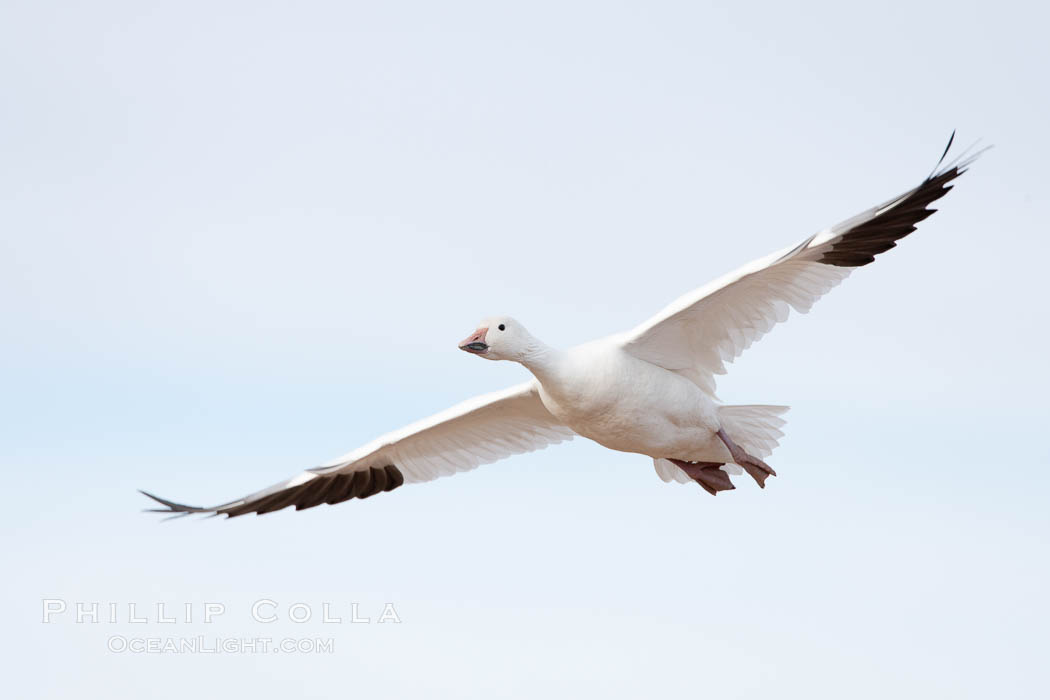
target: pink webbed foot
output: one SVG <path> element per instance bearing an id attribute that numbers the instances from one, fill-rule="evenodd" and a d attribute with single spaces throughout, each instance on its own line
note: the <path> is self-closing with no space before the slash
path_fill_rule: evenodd
<path id="1" fill-rule="evenodd" d="M 727 473 L 721 469 L 724 463 L 710 462 L 691 462 L 670 458 L 668 460 L 680 468 L 710 494 L 715 495 L 720 491 L 731 490 L 735 489 Z"/>
<path id="2" fill-rule="evenodd" d="M 723 442 L 732 455 L 733 462 L 741 467 L 757 482 L 760 487 L 764 488 L 765 480 L 770 476 L 776 476 L 776 472 L 763 461 L 747 453 L 728 436 L 723 429 L 719 429 L 716 434 Z"/>

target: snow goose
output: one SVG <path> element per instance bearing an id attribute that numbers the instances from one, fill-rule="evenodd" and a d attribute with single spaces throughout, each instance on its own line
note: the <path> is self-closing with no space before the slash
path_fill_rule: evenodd
<path id="1" fill-rule="evenodd" d="M 506 315 L 486 319 L 458 347 L 483 359 L 517 361 L 530 371 L 534 379 L 506 390 L 473 398 L 434 416 L 388 434 L 329 463 L 229 503 L 208 507 L 186 506 L 145 493 L 163 506 L 154 512 L 222 514 L 231 517 L 250 513 L 265 514 L 293 505 L 299 510 L 373 495 L 411 483 L 424 482 L 583 435 L 607 448 L 650 456 L 663 481 L 694 482 L 711 494 L 735 488 L 728 475 L 746 472 L 761 486 L 776 473 L 762 460 L 776 447 L 787 406 L 724 406 L 715 398 L 715 375 L 726 373 L 725 366 L 794 310 L 804 312 L 854 269 L 868 264 L 914 230 L 916 224 L 934 212 L 928 206 L 946 193 L 979 153 L 944 164 L 952 139 L 933 173 L 913 189 L 788 248 L 758 260 L 682 297 L 633 330 L 565 350 L 552 348 L 530 334 L 521 323 Z"/>

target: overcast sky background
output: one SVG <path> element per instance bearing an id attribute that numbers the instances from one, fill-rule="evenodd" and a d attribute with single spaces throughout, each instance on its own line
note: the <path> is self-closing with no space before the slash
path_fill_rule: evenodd
<path id="1" fill-rule="evenodd" d="M 776 3 L 26 2 L 7 0 L 0 10 L 0 453 L 5 475 L 2 513 L 5 682 L 13 697 L 180 698 L 221 693 L 259 697 L 531 697 L 564 694 L 615 697 L 939 698 L 1036 697 L 1050 692 L 1044 671 L 1050 607 L 1046 351 L 1048 94 L 1045 10 L 1030 3 Z M 477 361 L 454 348 L 484 315 L 510 312 L 551 345 L 564 346 L 634 326 L 684 291 L 918 184 L 956 127 L 963 145 L 982 136 L 994 145 L 914 236 L 748 352 L 719 384 L 726 402 L 792 404 L 786 438 L 770 460 L 779 475 L 764 492 L 739 479 L 739 490 L 712 499 L 697 487 L 662 484 L 646 457 L 609 452 L 583 440 L 362 502 L 228 521 L 156 523 L 137 487 L 191 503 L 218 503 L 279 480 L 464 398 L 523 380 L 521 366 Z M 137 655 L 106 652 L 109 636 L 335 637 L 335 655 Z M 215 624 L 126 624 L 125 604 L 226 604 Z M 41 623 L 41 598 L 120 603 L 121 624 Z M 290 624 L 290 604 L 326 602 L 347 618 L 351 602 L 374 619 L 388 601 L 402 624 Z M 247 616 L 257 598 L 277 600 L 282 622 L 263 626 Z"/>

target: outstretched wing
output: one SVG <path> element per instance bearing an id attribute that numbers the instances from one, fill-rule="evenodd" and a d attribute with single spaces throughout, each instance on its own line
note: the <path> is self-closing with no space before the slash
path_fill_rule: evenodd
<path id="1" fill-rule="evenodd" d="M 231 517 L 251 513 L 265 514 L 293 505 L 300 510 L 325 503 L 334 504 L 353 498 L 364 498 L 410 483 L 422 482 L 463 471 L 513 455 L 533 451 L 571 438 L 575 433 L 552 416 L 540 401 L 537 384 L 533 381 L 502 391 L 476 397 L 438 414 L 386 435 L 323 466 L 306 471 L 290 479 L 231 502 L 211 507 L 199 507 L 180 504 L 143 492 L 166 507 L 153 511 L 181 514 L 201 513 L 222 514 Z"/>
<path id="2" fill-rule="evenodd" d="M 789 315 L 791 308 L 805 314 L 818 299 L 848 276 L 853 268 L 867 265 L 916 229 L 916 224 L 937 211 L 927 207 L 952 189 L 951 184 L 979 154 L 941 167 L 952 140 L 933 173 L 914 189 L 809 238 L 799 244 L 753 262 L 676 300 L 648 321 L 622 336 L 623 347 L 630 354 L 685 376 L 713 396 L 715 389 L 715 375 L 726 373 L 725 366 Z"/>

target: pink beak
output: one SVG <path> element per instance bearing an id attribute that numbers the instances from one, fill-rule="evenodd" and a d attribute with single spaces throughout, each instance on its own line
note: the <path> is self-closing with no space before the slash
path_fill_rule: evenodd
<path id="1" fill-rule="evenodd" d="M 487 351 L 489 347 L 485 341 L 488 328 L 479 328 L 470 336 L 458 344 L 460 349 L 473 354 L 483 354 Z"/>

